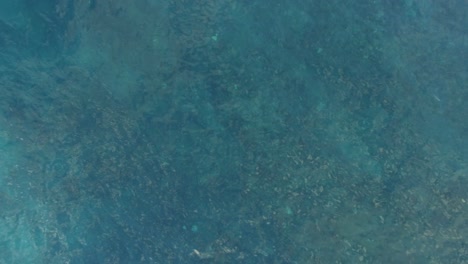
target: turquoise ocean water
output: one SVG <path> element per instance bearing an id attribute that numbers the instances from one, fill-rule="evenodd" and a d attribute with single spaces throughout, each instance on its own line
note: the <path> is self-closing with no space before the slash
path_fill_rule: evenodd
<path id="1" fill-rule="evenodd" d="M 468 7 L 465 1 L 376 0 L 372 1 L 305 0 L 238 1 L 230 0 L 148 0 L 126 1 L 30 0 L 4 1 L 0 1 L 0 264 L 55 263 L 267 263 L 468 263 Z"/>

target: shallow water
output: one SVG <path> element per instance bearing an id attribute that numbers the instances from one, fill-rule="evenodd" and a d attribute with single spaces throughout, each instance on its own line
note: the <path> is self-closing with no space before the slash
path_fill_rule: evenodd
<path id="1" fill-rule="evenodd" d="M 468 263 L 467 187 L 468 181 L 468 27 L 467 5 L 457 1 L 375 1 L 367 3 L 344 3 L 340 1 L 213 1 L 207 0 L 185 1 L 34 1 L 0 2 L 0 263 Z"/>

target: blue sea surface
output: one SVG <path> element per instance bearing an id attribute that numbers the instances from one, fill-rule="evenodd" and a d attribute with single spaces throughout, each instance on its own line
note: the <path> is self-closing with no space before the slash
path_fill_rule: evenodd
<path id="1" fill-rule="evenodd" d="M 463 1 L 397 1 L 277 0 L 267 1 L 197 0 L 79 1 L 75 0 L 5 1 L 0 1 L 0 264 L 55 263 L 85 264 L 111 263 L 468 263 L 468 57 L 468 4 Z"/>

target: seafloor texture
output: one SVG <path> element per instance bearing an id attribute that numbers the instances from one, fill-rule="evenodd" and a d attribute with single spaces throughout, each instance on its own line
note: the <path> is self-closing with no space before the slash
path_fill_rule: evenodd
<path id="1" fill-rule="evenodd" d="M 468 263 L 468 6 L 466 1 L 438 0 L 417 1 L 403 0 L 347 1 L 337 0 L 163 0 L 108 0 L 0 1 L 0 264 L 27 263 L 257 263 Z"/>

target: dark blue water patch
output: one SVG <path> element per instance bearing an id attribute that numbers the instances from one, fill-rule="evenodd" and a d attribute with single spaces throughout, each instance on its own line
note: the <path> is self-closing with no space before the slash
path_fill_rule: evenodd
<path id="1" fill-rule="evenodd" d="M 67 29 L 68 21 L 74 17 L 73 1 L 69 0 L 65 9 L 61 10 L 63 15 L 56 11 L 60 1 L 41 1 L 41 2 L 26 0 L 26 8 L 24 10 L 31 20 L 31 24 L 34 28 L 33 35 L 29 37 L 38 45 L 37 53 L 46 55 L 47 54 L 52 55 L 59 51 L 63 50 L 64 38 L 64 34 Z"/>
<path id="2" fill-rule="evenodd" d="M 3 51 L 3 53 L 7 53 L 6 51 L 8 51 L 8 53 L 11 53 L 18 55 L 18 51 L 14 48 L 17 48 L 17 45 L 21 45 L 21 43 L 25 42 L 25 39 L 21 32 L 19 31 L 13 26 L 4 21 L 0 20 L 0 47 L 2 47 Z"/>
<path id="3" fill-rule="evenodd" d="M 89 10 L 91 10 L 95 9 L 97 5 L 97 1 L 95 0 L 90 0 L 88 6 Z"/>

